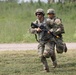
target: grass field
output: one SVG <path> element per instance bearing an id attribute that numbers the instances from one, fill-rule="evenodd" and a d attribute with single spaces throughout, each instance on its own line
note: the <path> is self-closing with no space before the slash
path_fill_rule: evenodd
<path id="1" fill-rule="evenodd" d="M 0 51 L 0 75 L 76 75 L 76 56 L 75 58 L 76 54 L 76 50 L 68 50 L 68 52 L 66 53 L 60 54 L 56 54 L 58 63 L 58 67 L 54 69 L 55 68 L 50 67 L 52 66 L 52 63 L 49 57 L 48 61 L 50 69 L 50 72 L 48 73 L 44 72 L 43 69 L 42 65 L 40 61 L 36 50 L 32 50 L 34 51 Z"/>
<path id="2" fill-rule="evenodd" d="M 63 4 L 49 4 L 49 5 L 44 3 L 38 4 L 40 3 L 24 3 L 20 4 L 7 2 L 0 2 L 0 43 L 15 43 L 13 42 L 18 43 L 32 42 L 36 42 L 34 38 L 34 35 L 31 35 L 29 32 L 29 30 L 31 22 L 33 22 L 36 18 L 36 16 L 34 14 L 36 9 L 39 8 L 43 8 L 45 12 L 45 15 L 48 8 L 54 8 L 56 12 L 56 15 L 60 18 L 61 18 L 64 25 L 66 34 L 62 35 L 64 36 L 64 41 L 69 42 L 76 42 L 76 3 L 66 3 L 62 5 Z M 47 16 L 46 14 L 45 16 Z"/>

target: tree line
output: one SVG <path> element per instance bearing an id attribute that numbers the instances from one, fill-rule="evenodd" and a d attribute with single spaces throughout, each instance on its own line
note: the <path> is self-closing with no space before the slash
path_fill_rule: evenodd
<path id="1" fill-rule="evenodd" d="M 76 2 L 76 0 L 48 0 L 48 3 L 52 3 L 57 2 L 61 3 L 68 2 Z"/>
<path id="2" fill-rule="evenodd" d="M 60 3 L 71 2 L 76 2 L 76 0 L 47 0 L 48 3 L 58 3 L 56 2 Z M 0 1 L 11 2 L 17 2 L 21 0 L 0 0 Z M 33 0 L 30 0 L 30 2 L 33 2 Z M 41 2 L 41 0 L 38 0 L 38 2 Z M 21 1 L 24 2 L 24 0 Z"/>

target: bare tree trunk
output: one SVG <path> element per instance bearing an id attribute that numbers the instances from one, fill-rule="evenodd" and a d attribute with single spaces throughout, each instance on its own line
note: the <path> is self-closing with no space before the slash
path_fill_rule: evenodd
<path id="1" fill-rule="evenodd" d="M 48 3 L 53 3 L 55 1 L 53 0 L 48 0 Z"/>
<path id="2" fill-rule="evenodd" d="M 38 1 L 39 5 L 41 5 L 41 1 L 39 0 Z"/>
<path id="3" fill-rule="evenodd" d="M 30 3 L 33 4 L 33 0 L 30 0 Z"/>
<path id="4" fill-rule="evenodd" d="M 72 2 L 76 2 L 76 0 L 72 0 Z"/>
<path id="5" fill-rule="evenodd" d="M 65 0 L 60 0 L 61 3 L 65 3 Z"/>
<path id="6" fill-rule="evenodd" d="M 61 1 L 59 0 L 59 4 Z"/>
<path id="7" fill-rule="evenodd" d="M 52 2 L 55 2 L 55 0 L 52 0 Z"/>
<path id="8" fill-rule="evenodd" d="M 48 5 L 50 2 L 50 0 L 48 0 Z"/>
<path id="9" fill-rule="evenodd" d="M 64 0 L 48 0 L 48 4 L 51 3 L 58 2 L 61 3 L 59 2 L 63 3 L 66 1 Z"/>
<path id="10" fill-rule="evenodd" d="M 38 0 L 38 2 L 40 2 L 42 1 Z"/>
<path id="11" fill-rule="evenodd" d="M 76 2 L 76 0 L 69 0 L 69 2 Z"/>

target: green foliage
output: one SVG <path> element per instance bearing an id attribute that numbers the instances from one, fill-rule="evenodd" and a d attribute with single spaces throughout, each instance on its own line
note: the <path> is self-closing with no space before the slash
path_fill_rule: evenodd
<path id="1" fill-rule="evenodd" d="M 49 57 L 48 59 L 47 59 L 50 71 L 49 73 L 44 72 L 42 64 L 40 61 L 40 58 L 38 56 L 36 51 L 34 50 L 32 51 L 0 51 L 0 75 L 51 75 L 49 74 L 54 75 L 76 75 L 76 57 L 75 59 L 76 54 L 76 50 L 68 50 L 68 52 L 66 53 L 60 54 L 56 54 L 57 56 L 57 60 L 58 64 L 57 68 L 52 68 L 51 65 L 52 67 L 52 62 Z"/>
<path id="2" fill-rule="evenodd" d="M 75 18 L 76 14 L 76 5 L 75 3 L 71 4 L 73 3 L 68 3 L 61 5 L 63 4 L 56 3 L 58 4 L 53 4 L 39 3 L 35 2 L 37 3 L 28 3 L 28 2 L 26 3 L 18 4 L 14 2 L 13 3 L 7 2 L 0 2 L 0 43 L 6 43 L 21 42 L 35 42 L 34 35 L 33 35 L 29 33 L 30 23 L 36 19 L 36 16 L 34 14 L 36 9 L 39 8 L 43 8 L 45 12 L 46 12 L 48 8 L 54 8 L 56 11 L 56 15 L 60 18 L 62 19 L 65 29 L 66 33 L 64 36 L 64 41 L 69 42 L 76 42 L 76 30 L 75 32 L 76 28 L 76 16 Z M 47 16 L 46 14 L 45 16 Z"/>

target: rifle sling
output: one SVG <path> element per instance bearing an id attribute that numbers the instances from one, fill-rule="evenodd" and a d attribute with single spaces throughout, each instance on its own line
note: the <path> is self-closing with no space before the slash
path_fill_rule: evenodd
<path id="1" fill-rule="evenodd" d="M 39 41 L 37 38 L 37 34 L 35 34 L 35 38 L 38 43 Z"/>

